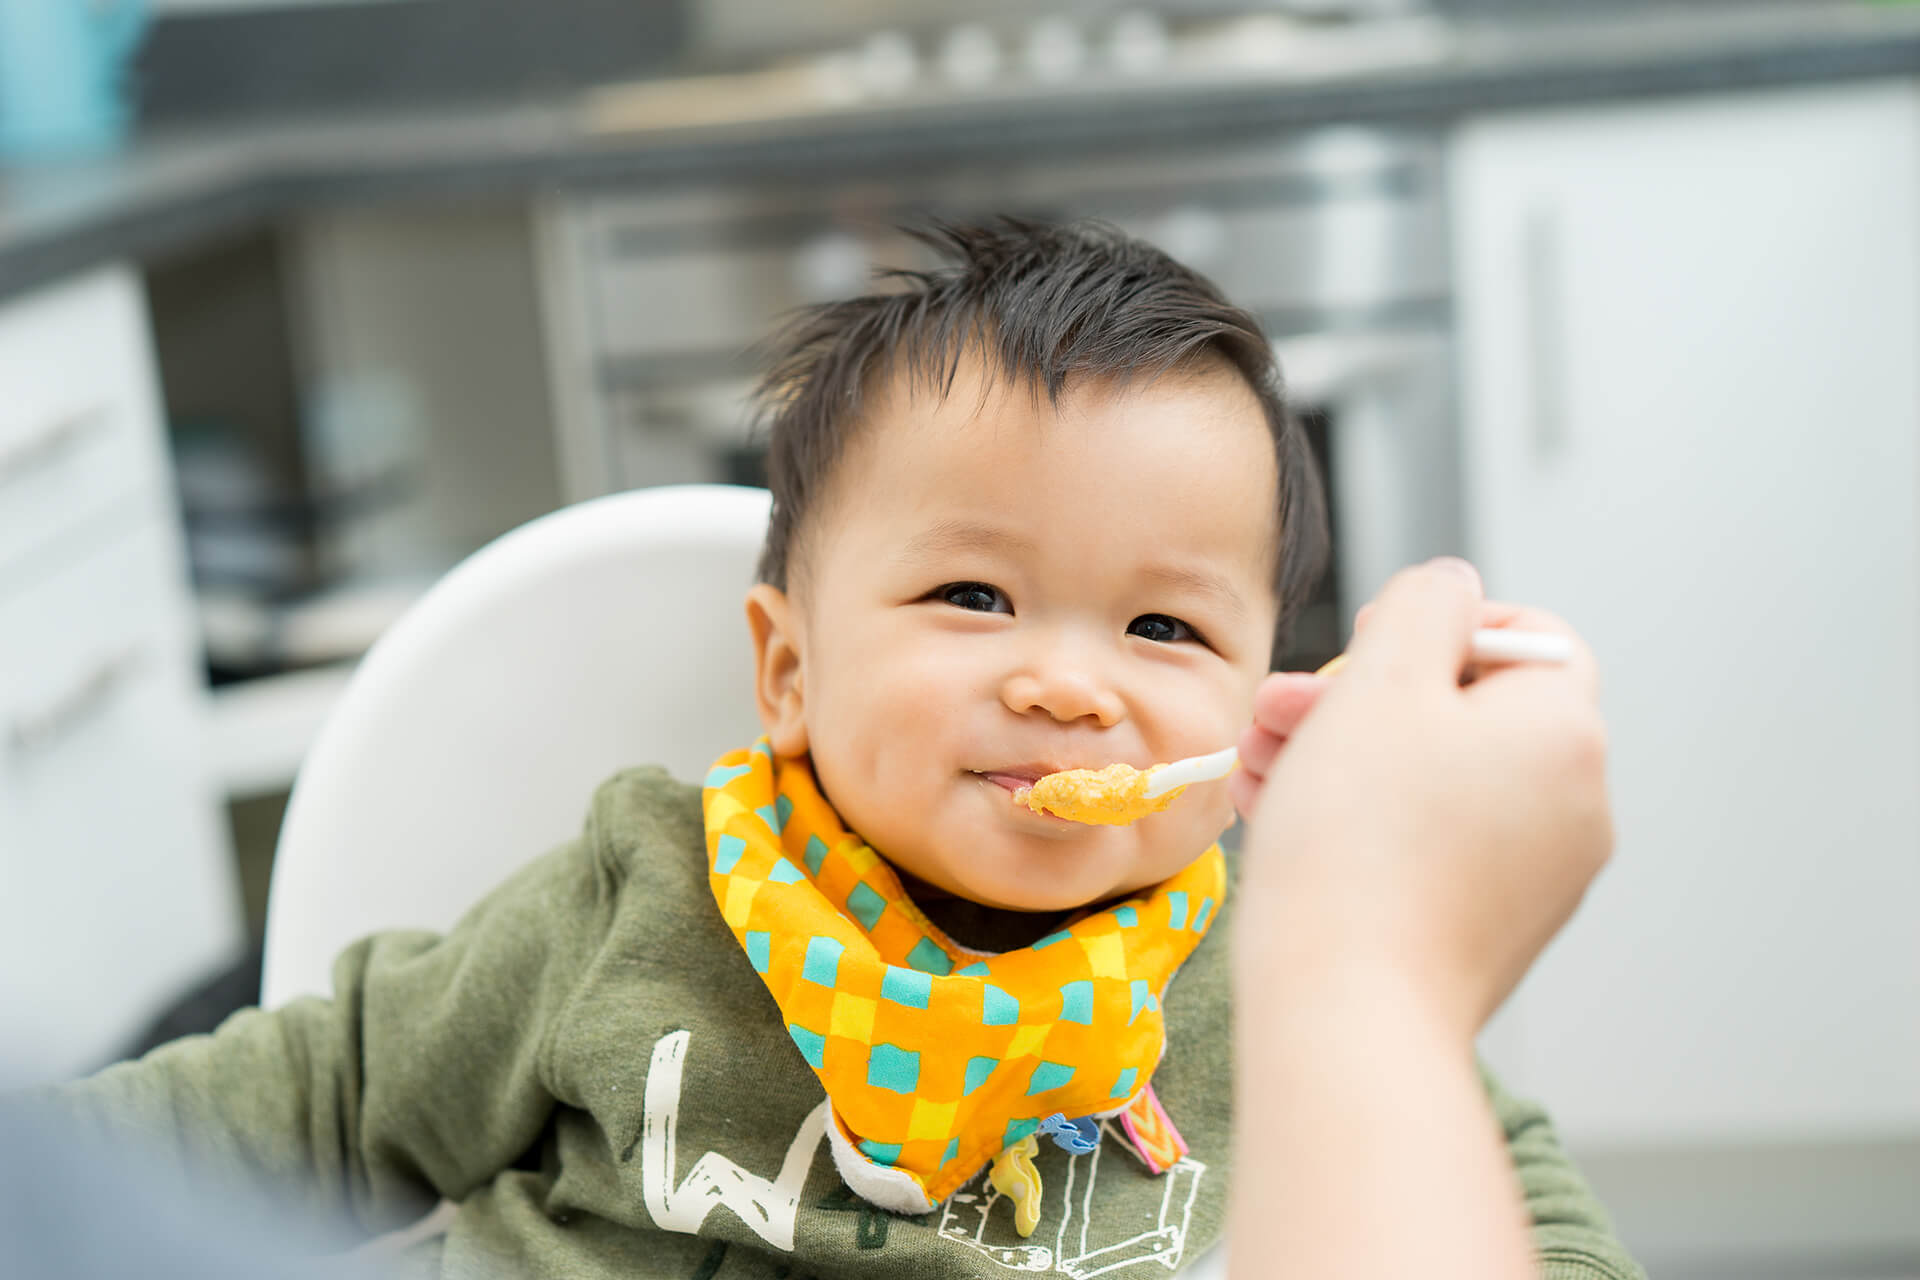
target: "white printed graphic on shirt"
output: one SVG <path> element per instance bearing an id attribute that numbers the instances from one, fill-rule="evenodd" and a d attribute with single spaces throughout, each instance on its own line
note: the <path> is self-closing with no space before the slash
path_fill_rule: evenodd
<path id="1" fill-rule="evenodd" d="M 1189 1157 L 1180 1159 L 1162 1178 L 1163 1195 L 1156 1227 L 1116 1241 L 1104 1239 L 1094 1207 L 1095 1190 L 1108 1139 L 1122 1144 L 1127 1140 L 1110 1121 L 1102 1123 L 1102 1143 L 1091 1153 L 1070 1155 L 1057 1204 L 1053 1185 L 1043 1188 L 1042 1226 L 1057 1224 L 1051 1246 L 1027 1242 L 1015 1245 L 992 1245 L 983 1240 L 995 1204 L 1005 1198 L 988 1186 L 984 1173 L 947 1200 L 938 1229 L 943 1237 L 960 1242 L 1003 1267 L 1017 1271 L 1059 1273 L 1081 1280 L 1142 1267 L 1165 1274 L 1178 1269 L 1184 1254 L 1192 1207 L 1207 1166 Z M 1003 1216 L 1010 1222 L 1012 1204 Z M 1076 1206 L 1076 1185 L 1081 1186 Z"/>
<path id="2" fill-rule="evenodd" d="M 946 1201 L 937 1228 L 941 1236 L 1010 1271 L 1060 1273 L 1081 1280 L 1143 1267 L 1170 1274 L 1182 1264 L 1193 1205 L 1208 1166 L 1187 1156 L 1161 1177 L 1163 1192 L 1157 1225 L 1120 1240 L 1107 1239 L 1094 1209 L 1094 1197 L 1108 1137 L 1123 1144 L 1126 1137 L 1109 1121 L 1102 1123 L 1102 1144 L 1091 1153 L 1070 1155 L 1064 1179 L 1048 1179 L 1041 1222 L 1054 1228 L 1051 1244 L 990 1245 L 984 1238 L 995 1205 L 1004 1197 L 988 1188 L 984 1171 Z M 715 1207 L 726 1206 L 770 1246 L 792 1253 L 800 1194 L 829 1120 L 829 1101 L 824 1099 L 803 1120 L 774 1179 L 761 1178 L 711 1150 L 701 1155 L 685 1179 L 674 1185 L 684 1061 L 691 1033 L 682 1029 L 661 1038 L 654 1047 L 644 1093 L 641 1175 L 647 1211 L 661 1229 L 695 1235 Z M 1011 1205 L 1003 1218 L 1011 1231 Z"/>
<path id="3" fill-rule="evenodd" d="M 681 1029 L 662 1038 L 654 1047 L 645 1089 L 641 1173 L 646 1207 L 659 1228 L 695 1235 L 712 1209 L 725 1205 L 769 1245 L 792 1252 L 799 1197 L 816 1150 L 824 1135 L 829 1103 L 824 1099 L 804 1120 L 789 1147 L 778 1176 L 771 1181 L 750 1173 L 716 1152 L 705 1152 L 677 1188 L 672 1182 L 677 1163 L 676 1136 L 685 1052 L 692 1033 Z"/>

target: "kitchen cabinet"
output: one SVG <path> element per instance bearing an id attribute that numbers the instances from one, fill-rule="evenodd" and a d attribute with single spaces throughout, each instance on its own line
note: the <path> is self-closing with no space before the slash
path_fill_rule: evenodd
<path id="1" fill-rule="evenodd" d="M 1572 1145 L 1920 1138 L 1920 535 L 1920 89 L 1903 81 L 1480 118 L 1462 124 L 1451 145 L 1467 536 L 1493 593 L 1559 610 L 1588 636 L 1602 661 L 1619 837 L 1615 861 L 1488 1036 L 1487 1052 L 1517 1086 L 1545 1098 Z"/>
<path id="2" fill-rule="evenodd" d="M 133 272 L 113 266 L 0 305 L 0 1084 L 65 1076 L 94 1067 L 127 1044 L 162 1007 L 235 956 L 244 942 L 239 899 L 217 795 L 208 782 L 202 749 L 204 692 L 140 288 Z"/>

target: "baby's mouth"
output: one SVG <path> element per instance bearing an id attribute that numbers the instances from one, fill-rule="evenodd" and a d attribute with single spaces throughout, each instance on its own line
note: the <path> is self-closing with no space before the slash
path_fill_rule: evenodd
<path id="1" fill-rule="evenodd" d="M 976 775 L 1011 792 L 1017 792 L 1029 789 L 1044 771 L 1043 770 L 1002 770 L 975 771 Z"/>
<path id="2" fill-rule="evenodd" d="M 1005 769 L 972 771 L 974 775 L 1004 790 L 1016 809 L 1044 822 L 1074 825 L 1053 814 L 1032 809 L 1026 803 L 1027 795 L 1035 781 L 1041 777 L 1060 770 L 1050 765 L 1038 764 L 1012 767 Z"/>

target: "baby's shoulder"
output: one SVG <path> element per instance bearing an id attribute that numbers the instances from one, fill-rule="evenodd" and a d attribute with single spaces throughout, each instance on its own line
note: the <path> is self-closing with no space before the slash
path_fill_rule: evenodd
<path id="1" fill-rule="evenodd" d="M 664 857 L 678 862 L 686 852 L 704 852 L 704 828 L 700 787 L 675 778 L 662 767 L 649 765 L 625 768 L 598 785 L 589 806 L 585 834 L 602 866 L 620 873 L 654 869 Z"/>

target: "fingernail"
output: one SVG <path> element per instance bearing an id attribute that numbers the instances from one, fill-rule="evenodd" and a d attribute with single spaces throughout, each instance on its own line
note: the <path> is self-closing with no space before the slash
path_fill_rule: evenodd
<path id="1" fill-rule="evenodd" d="M 1460 575 L 1477 586 L 1480 584 L 1480 576 L 1474 566 L 1464 559 L 1451 556 L 1441 556 L 1428 561 L 1429 567 L 1442 568 Z"/>

